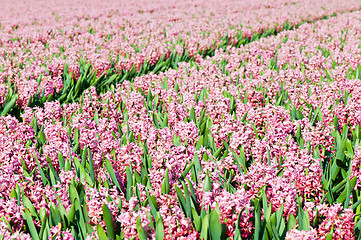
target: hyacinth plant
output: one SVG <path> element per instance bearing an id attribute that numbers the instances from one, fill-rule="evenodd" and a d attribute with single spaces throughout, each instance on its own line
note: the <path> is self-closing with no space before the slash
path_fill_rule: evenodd
<path id="1" fill-rule="evenodd" d="M 4 81 L 2 85 L 0 128 L 0 239 L 274 239 L 361 239 L 361 191 L 361 149 L 359 145 L 361 137 L 361 11 L 353 11 L 310 23 L 305 23 L 289 31 L 279 31 L 273 27 L 255 32 L 243 45 L 229 41 L 207 53 L 202 50 L 191 55 L 165 55 L 155 64 L 148 63 L 127 69 L 117 68 L 118 60 L 110 59 L 110 67 L 103 69 L 85 57 L 76 58 L 77 68 L 71 63 L 72 54 L 68 52 L 57 76 L 26 66 L 26 58 L 10 58 L 11 66 L 3 65 Z M 304 0 L 290 4 L 280 1 L 253 7 L 264 13 L 268 9 L 291 9 L 298 4 L 308 6 Z M 342 9 L 323 3 L 330 12 L 312 12 L 312 18 L 320 19 L 340 11 L 359 9 L 351 2 Z M 132 5 L 135 13 L 141 15 L 148 10 Z M 22 75 L 21 66 L 28 71 L 32 69 L 33 75 Z M 2 50 L 6 59 L 10 50 L 7 45 Z M 39 66 L 46 69 L 51 63 L 43 62 Z M 185 43 L 182 52 L 191 52 Z M 18 80 L 28 76 L 26 84 Z"/>

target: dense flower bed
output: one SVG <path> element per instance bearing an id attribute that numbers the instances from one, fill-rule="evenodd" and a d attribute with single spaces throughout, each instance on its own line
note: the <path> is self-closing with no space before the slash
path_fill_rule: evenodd
<path id="1" fill-rule="evenodd" d="M 111 1 L 64 1 L 42 2 L 17 1 L 3 4 L 0 11 L 0 104 L 4 102 L 9 88 L 15 92 L 9 97 L 9 108 L 15 104 L 21 109 L 27 106 L 42 106 L 45 101 L 57 100 L 61 102 L 76 100 L 82 91 L 76 90 L 100 85 L 104 88 L 112 83 L 131 78 L 135 74 L 140 74 L 152 71 L 158 72 L 177 65 L 178 61 L 186 61 L 200 53 L 204 55 L 212 55 L 215 49 L 229 45 L 239 45 L 266 35 L 272 34 L 286 28 L 291 28 L 305 22 L 323 18 L 346 11 L 353 11 L 361 8 L 359 1 L 351 0 L 346 1 L 332 0 L 314 2 L 305 0 L 291 2 L 283 0 L 271 1 L 193 1 L 174 3 L 158 1 L 130 1 L 118 3 Z"/>
<path id="2" fill-rule="evenodd" d="M 250 35 L 277 23 L 281 24 L 301 18 L 320 18 L 334 12 L 359 9 L 356 4 L 337 6 L 336 2 L 319 2 L 320 9 L 305 1 L 296 1 L 293 5 L 285 1 L 271 1 L 249 5 L 244 2 L 232 13 L 231 2 L 222 2 L 212 21 L 204 22 L 212 11 L 203 2 L 190 11 L 184 11 L 190 2 L 184 2 L 170 12 L 177 20 L 163 19 L 162 14 L 173 7 L 148 3 L 128 4 L 120 8 L 129 14 L 117 21 L 122 12 L 113 11 L 111 16 L 104 15 L 95 7 L 91 12 L 85 4 L 80 8 L 64 2 L 53 15 L 61 18 L 55 22 L 39 14 L 38 26 L 22 20 L 7 33 L 3 30 L 5 37 L 15 34 L 23 37 L 12 42 L 1 41 L 4 60 L 0 99 L 5 115 L 0 117 L 0 234 L 6 239 L 148 239 L 263 239 L 353 239 L 360 236 L 361 186 L 361 149 L 359 145 L 361 137 L 361 11 L 356 11 L 301 25 L 298 29 L 286 31 L 242 45 L 229 45 L 215 50 L 211 56 L 196 55 L 199 48 L 192 52 L 191 44 L 200 41 L 197 37 L 197 24 L 204 24 L 207 33 L 220 37 L 228 27 L 243 21 L 236 11 L 248 11 L 261 14 L 242 26 L 253 26 Z M 154 12 L 156 27 L 168 24 L 171 32 L 179 22 L 193 33 L 187 38 L 182 30 L 179 34 L 185 44 L 181 46 L 195 56 L 171 69 L 157 73 L 149 73 L 100 89 L 96 85 L 78 88 L 79 98 L 65 101 L 46 99 L 37 105 L 29 105 L 27 101 L 44 87 L 50 91 L 61 91 L 63 84 L 71 78 L 80 81 L 79 76 L 94 78 L 95 70 L 103 71 L 95 62 L 107 59 L 112 44 L 121 45 L 120 35 L 114 35 L 112 41 L 100 43 L 97 28 L 103 23 L 104 31 L 114 32 L 120 22 L 128 20 L 130 32 L 151 29 L 147 34 L 156 32 L 151 27 L 134 28 Z M 41 40 L 31 41 L 25 40 L 24 29 L 37 28 L 41 37 L 46 26 L 61 30 L 67 17 L 73 25 L 88 21 L 96 33 L 90 33 L 89 46 L 78 56 L 75 44 L 82 44 L 80 38 L 67 39 L 72 46 L 53 58 L 53 48 L 38 50 L 40 58 L 27 66 L 27 57 L 37 58 L 34 52 Z M 64 76 L 64 69 L 58 68 L 58 81 L 54 80 L 55 72 L 49 72 L 54 59 L 62 59 L 60 66 L 67 66 L 71 74 Z M 95 39 L 106 49 L 103 57 L 88 57 L 96 52 Z M 43 43 L 55 47 L 70 36 L 66 35 Z M 89 62 L 77 70 L 77 62 L 85 55 L 94 68 L 89 69 Z M 187 14 L 194 14 L 199 23 L 185 25 Z M 11 91 L 18 94 L 16 101 L 22 107 L 16 111 L 14 105 L 8 105 L 13 99 Z M 154 38 L 154 43 L 175 42 L 165 34 L 163 39 Z M 279 11 L 277 17 L 261 18 L 265 12 Z M 83 35 L 89 30 L 85 22 L 77 36 Z M 155 46 L 150 44 L 140 50 L 140 54 Z M 73 16 L 67 14 L 66 7 L 73 8 Z M 5 17 L 4 30 L 12 22 Z M 69 23 L 70 33 L 78 30 Z M 108 11 L 111 5 L 97 6 Z M 8 14 L 21 13 L 23 7 Z M 315 12 L 303 12 L 308 7 Z M 26 53 L 26 46 L 33 49 Z M 295 18 L 294 8 L 299 10 Z"/>

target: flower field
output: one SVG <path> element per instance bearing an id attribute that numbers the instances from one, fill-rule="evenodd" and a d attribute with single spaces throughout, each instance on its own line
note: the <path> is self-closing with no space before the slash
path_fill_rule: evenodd
<path id="1" fill-rule="evenodd" d="M 176 2 L 155 0 L 147 1 L 35 1 L 1 2 L 0 15 L 0 239 L 208 239 L 361 239 L 361 2 L 354 0 L 331 0 L 217 1 L 187 0 Z"/>

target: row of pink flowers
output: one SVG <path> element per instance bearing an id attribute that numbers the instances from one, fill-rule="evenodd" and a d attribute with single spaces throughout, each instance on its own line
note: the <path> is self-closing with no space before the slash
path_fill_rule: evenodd
<path id="1" fill-rule="evenodd" d="M 73 76 L 76 80 L 79 75 L 79 60 L 84 59 L 93 65 L 99 76 L 112 67 L 110 58 L 114 61 L 118 60 L 114 67 L 115 71 L 130 70 L 134 65 L 137 70 L 146 61 L 153 65 L 163 56 L 168 57 L 173 51 L 181 54 L 186 50 L 191 57 L 202 51 L 213 48 L 222 42 L 221 38 L 228 38 L 230 43 L 238 42 L 237 35 L 248 37 L 266 30 L 276 28 L 280 31 L 285 23 L 296 25 L 304 21 L 310 21 L 342 12 L 360 9 L 359 1 L 354 0 L 310 1 L 306 0 L 290 2 L 285 0 L 269 1 L 230 1 L 182 1 L 177 3 L 160 1 L 129 1 L 125 2 L 103 1 L 51 1 L 21 1 L 3 3 L 0 12 L 0 105 L 4 102 L 8 89 L 3 85 L 9 81 L 16 85 L 19 96 L 16 104 L 24 109 L 29 99 L 37 93 L 48 95 L 58 93 L 63 87 L 62 77 L 65 64 L 69 65 L 68 72 L 73 71 Z"/>

